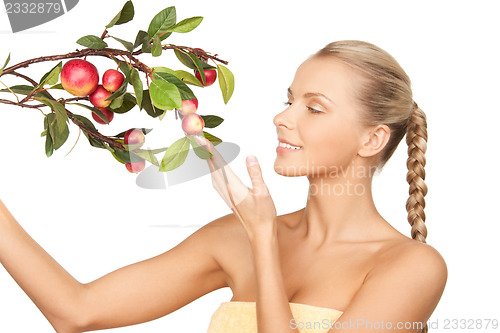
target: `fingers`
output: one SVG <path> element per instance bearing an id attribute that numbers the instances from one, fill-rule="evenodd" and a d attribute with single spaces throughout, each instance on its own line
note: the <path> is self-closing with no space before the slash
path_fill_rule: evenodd
<path id="1" fill-rule="evenodd" d="M 213 156 L 207 160 L 211 171 L 212 183 L 214 187 L 226 203 L 231 209 L 235 209 L 237 205 L 247 197 L 249 190 L 247 186 L 243 184 L 237 176 L 232 170 L 222 156 L 209 140 L 202 136 L 199 135 L 194 137 L 197 143 L 201 146 L 205 147 Z"/>
<path id="2" fill-rule="evenodd" d="M 246 161 L 247 165 L 247 169 L 251 178 L 252 186 L 254 193 L 260 195 L 264 195 L 268 193 L 268 190 L 263 179 L 262 175 L 262 171 L 259 163 L 256 157 L 252 155 L 248 155 Z"/>

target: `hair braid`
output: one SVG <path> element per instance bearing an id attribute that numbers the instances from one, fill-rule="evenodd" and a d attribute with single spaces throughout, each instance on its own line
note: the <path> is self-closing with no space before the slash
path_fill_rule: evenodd
<path id="1" fill-rule="evenodd" d="M 417 103 L 414 102 L 411 116 L 407 128 L 406 141 L 408 145 L 408 155 L 407 166 L 408 170 L 407 177 L 407 181 L 410 187 L 409 192 L 409 197 L 406 204 L 406 209 L 408 213 L 408 221 L 412 227 L 411 232 L 412 238 L 424 243 L 426 243 L 427 229 L 425 223 L 426 216 L 424 211 L 425 205 L 425 200 L 424 198 L 427 193 L 427 186 L 425 182 L 425 168 L 426 161 L 425 154 L 427 146 L 427 125 L 425 113 L 418 107 Z M 423 327 L 420 333 L 428 333 L 428 328 L 427 323 L 423 323 Z"/>
<path id="2" fill-rule="evenodd" d="M 406 141 L 408 145 L 408 155 L 407 166 L 408 170 L 407 177 L 407 181 L 410 186 L 409 193 L 409 197 L 406 204 L 406 209 L 408 213 L 408 221 L 412 227 L 411 234 L 412 238 L 425 243 L 427 234 L 427 229 L 425 225 L 425 215 L 424 211 L 425 205 L 425 201 L 424 197 L 427 193 L 427 186 L 424 181 L 425 179 L 425 168 L 426 161 L 425 154 L 427 146 L 427 125 L 425 113 L 414 102 L 413 107 L 413 111 L 407 127 Z"/>

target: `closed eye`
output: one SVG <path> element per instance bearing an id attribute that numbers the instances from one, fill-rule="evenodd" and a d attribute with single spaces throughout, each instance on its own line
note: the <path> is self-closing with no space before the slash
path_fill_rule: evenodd
<path id="1" fill-rule="evenodd" d="M 315 109 L 311 107 L 307 107 L 307 108 L 311 113 L 316 114 L 322 113 L 322 112 Z M 288 107 L 292 105 L 292 103 L 290 102 L 284 102 L 283 104 Z"/>
<path id="2" fill-rule="evenodd" d="M 310 112 L 314 114 L 316 114 L 323 113 L 313 108 L 309 107 L 307 107 Z"/>

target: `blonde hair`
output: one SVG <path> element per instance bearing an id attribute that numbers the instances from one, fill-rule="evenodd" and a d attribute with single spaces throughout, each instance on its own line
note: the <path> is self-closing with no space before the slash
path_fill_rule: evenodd
<path id="1" fill-rule="evenodd" d="M 408 76 L 399 64 L 389 53 L 374 45 L 366 42 L 353 40 L 331 42 L 313 56 L 331 56 L 357 70 L 363 79 L 360 87 L 356 92 L 356 97 L 361 107 L 361 121 L 368 126 L 384 124 L 390 128 L 391 134 L 388 142 L 378 158 L 377 168 L 382 168 L 392 155 L 405 134 L 408 146 L 407 175 L 407 181 L 410 187 L 406 208 L 411 229 L 411 235 L 413 239 L 425 243 L 427 232 L 425 224 L 425 202 L 424 197 L 427 193 L 427 187 L 425 183 L 425 154 L 427 146 L 427 132 L 426 115 L 413 100 L 411 82 Z M 428 329 L 425 323 L 421 333 L 426 333 Z"/>

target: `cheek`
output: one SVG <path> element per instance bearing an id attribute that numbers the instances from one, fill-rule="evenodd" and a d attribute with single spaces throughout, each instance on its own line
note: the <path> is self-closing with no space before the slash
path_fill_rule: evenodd
<path id="1" fill-rule="evenodd" d="M 321 166 L 322 168 L 330 166 L 340 168 L 349 166 L 352 160 L 357 155 L 357 137 L 349 124 L 338 124 L 332 125 L 325 121 L 313 128 L 308 127 L 303 134 L 304 142 L 307 149 L 304 151 L 309 162 L 313 166 Z"/>

